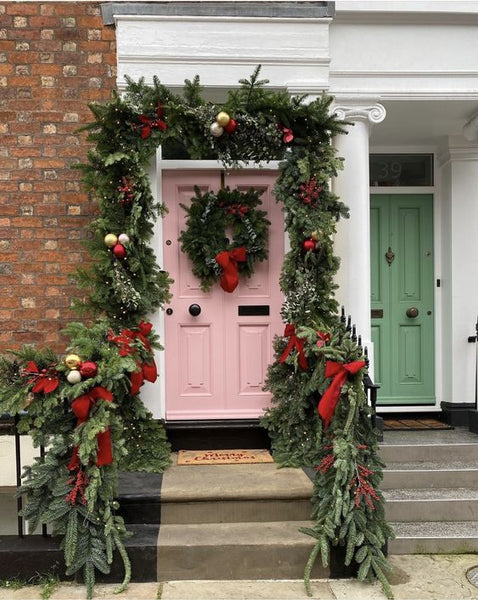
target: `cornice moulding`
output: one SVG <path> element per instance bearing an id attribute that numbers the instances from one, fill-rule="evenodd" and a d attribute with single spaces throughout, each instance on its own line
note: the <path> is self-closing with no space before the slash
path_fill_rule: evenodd
<path id="1" fill-rule="evenodd" d="M 119 63 L 164 64 L 233 64 L 242 65 L 251 63 L 265 65 L 304 65 L 316 67 L 328 67 L 330 63 L 330 58 L 287 57 L 241 56 L 195 55 L 158 55 L 154 56 L 148 55 L 135 55 L 123 53 L 118 53 Z"/>
<path id="2" fill-rule="evenodd" d="M 118 15 L 114 17 L 115 25 L 122 21 L 160 22 L 169 22 L 174 21 L 199 23 L 197 22 L 218 22 L 237 23 L 244 22 L 248 23 L 255 22 L 261 23 L 274 21 L 274 23 L 315 23 L 326 24 L 330 23 L 333 19 L 325 18 L 313 18 L 279 17 L 275 18 L 265 17 L 222 16 L 188 16 L 180 15 L 176 16 L 164 15 L 129 15 Z"/>

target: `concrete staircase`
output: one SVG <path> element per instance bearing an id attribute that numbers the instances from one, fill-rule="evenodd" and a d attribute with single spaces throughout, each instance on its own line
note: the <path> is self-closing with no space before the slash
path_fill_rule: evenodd
<path id="1" fill-rule="evenodd" d="M 279 470 L 275 464 L 238 464 L 210 466 L 174 466 L 164 474 L 161 497 L 161 524 L 158 543 L 158 579 L 163 580 L 208 579 L 301 579 L 307 559 L 313 545 L 313 539 L 297 531 L 302 526 L 310 526 L 310 502 L 312 483 L 302 470 L 285 468 Z M 314 577 L 332 577 L 345 574 L 339 560 L 334 558 L 329 569 L 325 569 L 317 562 Z"/>
<path id="2" fill-rule="evenodd" d="M 381 445 L 381 455 L 386 464 L 382 488 L 386 501 L 386 515 L 396 534 L 396 539 L 389 542 L 389 554 L 460 553 L 478 552 L 478 437 L 451 432 L 431 432 L 428 436 L 422 432 L 416 432 L 393 439 L 400 432 L 387 432 L 384 439 L 397 442 Z"/>

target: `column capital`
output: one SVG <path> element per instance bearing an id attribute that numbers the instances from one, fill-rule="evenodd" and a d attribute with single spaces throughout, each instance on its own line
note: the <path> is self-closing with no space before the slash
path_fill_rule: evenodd
<path id="1" fill-rule="evenodd" d="M 358 120 L 365 121 L 371 124 L 377 124 L 382 122 L 386 116 L 386 110 L 384 106 L 378 103 L 371 105 L 349 103 L 337 105 L 333 108 L 333 113 L 341 120 L 350 121 L 354 121 Z"/>

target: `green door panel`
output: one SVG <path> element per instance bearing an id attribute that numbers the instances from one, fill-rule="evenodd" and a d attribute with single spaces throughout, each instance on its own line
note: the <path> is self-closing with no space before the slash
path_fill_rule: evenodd
<path id="1" fill-rule="evenodd" d="M 371 196 L 371 276 L 372 338 L 374 349 L 375 381 L 382 386 L 378 394 L 378 404 L 383 405 L 426 405 L 435 403 L 434 382 L 434 317 L 433 294 L 433 197 L 427 194 L 407 195 L 380 195 Z"/>

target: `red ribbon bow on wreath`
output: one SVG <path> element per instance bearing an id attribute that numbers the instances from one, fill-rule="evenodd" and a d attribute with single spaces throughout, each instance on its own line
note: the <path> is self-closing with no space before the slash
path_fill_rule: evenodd
<path id="1" fill-rule="evenodd" d="M 289 342 L 280 358 L 280 363 L 284 363 L 293 348 L 297 349 L 298 355 L 298 359 L 299 365 L 303 370 L 307 370 L 308 366 L 307 359 L 304 353 L 304 341 L 296 336 L 294 324 L 287 324 L 284 333 L 284 337 L 289 337 Z"/>
<path id="2" fill-rule="evenodd" d="M 104 400 L 108 402 L 113 402 L 113 397 L 112 392 L 101 386 L 97 386 L 88 391 L 86 394 L 80 396 L 73 401 L 71 407 L 72 411 L 77 418 L 77 427 L 88 420 L 90 411 L 98 399 Z M 97 441 L 98 449 L 96 463 L 97 467 L 112 463 L 113 459 L 110 433 L 109 428 L 102 432 L 97 433 Z M 71 471 L 79 468 L 80 464 L 77 445 L 73 449 L 73 455 L 67 468 Z"/>
<path id="3" fill-rule="evenodd" d="M 318 406 L 318 413 L 323 420 L 326 428 L 328 427 L 335 412 L 335 409 L 340 397 L 340 392 L 342 387 L 345 383 L 350 375 L 356 374 L 366 365 L 365 361 L 354 361 L 347 364 L 339 363 L 327 360 L 325 368 L 325 378 L 334 377 L 330 385 L 323 395 Z"/>
<path id="4" fill-rule="evenodd" d="M 141 136 L 143 140 L 149 137 L 152 129 L 158 129 L 164 132 L 167 128 L 167 125 L 165 121 L 161 120 L 163 113 L 162 103 L 158 102 L 158 105 L 155 111 L 155 117 L 151 118 L 143 114 L 139 116 L 139 121 L 143 124 L 139 126 L 141 129 Z"/>
<path id="5" fill-rule="evenodd" d="M 215 259 L 219 266 L 224 270 L 220 280 L 220 284 L 223 290 L 229 293 L 233 292 L 237 286 L 239 282 L 238 262 L 246 262 L 246 247 L 238 247 L 229 251 L 225 250 L 216 255 Z"/>

